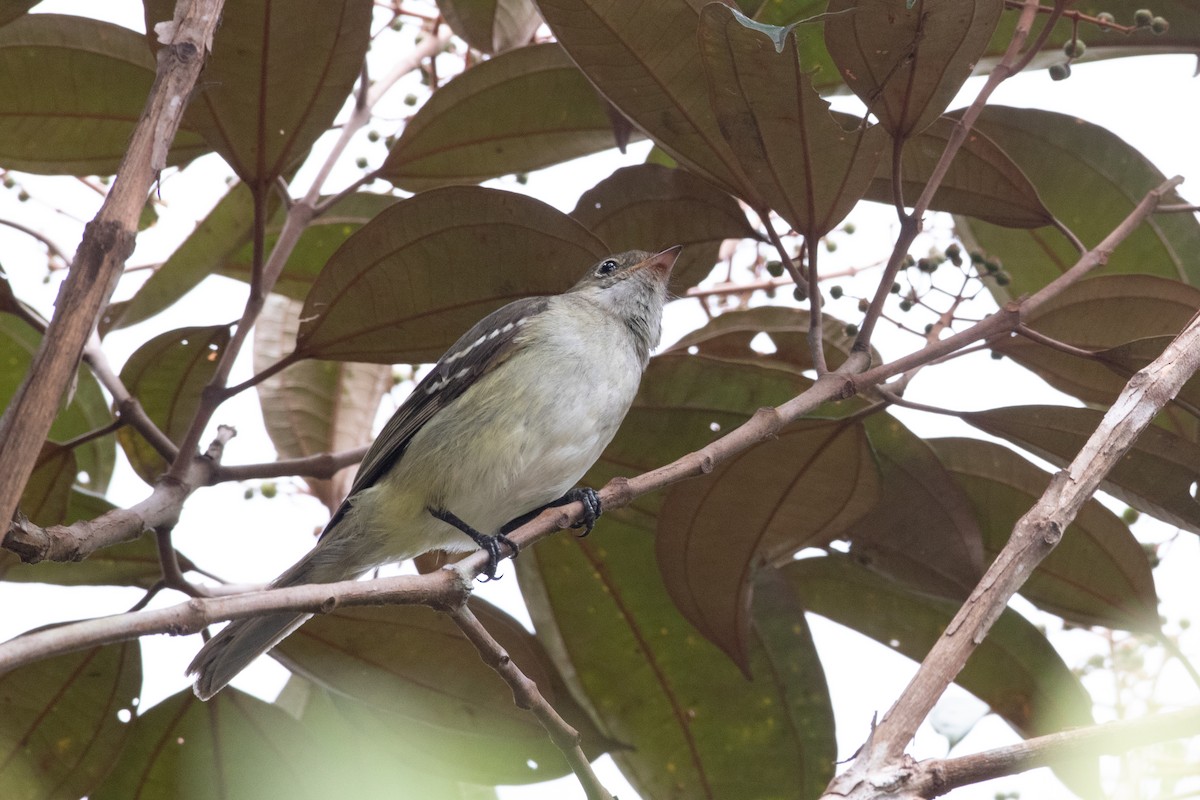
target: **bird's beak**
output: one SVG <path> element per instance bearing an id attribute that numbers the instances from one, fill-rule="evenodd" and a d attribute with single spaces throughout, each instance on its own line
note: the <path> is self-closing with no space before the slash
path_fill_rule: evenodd
<path id="1" fill-rule="evenodd" d="M 634 266 L 632 271 L 638 271 L 649 268 L 656 272 L 661 279 L 665 280 L 673 267 L 683 247 L 678 245 L 662 251 L 648 258 Z"/>

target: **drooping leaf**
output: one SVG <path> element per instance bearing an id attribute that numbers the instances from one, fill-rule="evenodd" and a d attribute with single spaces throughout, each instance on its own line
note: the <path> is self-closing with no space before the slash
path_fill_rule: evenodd
<path id="1" fill-rule="evenodd" d="M 455 739 L 434 726 L 423 726 L 399 715 L 367 706 L 328 691 L 294 674 L 276 702 L 300 720 L 319 742 L 322 750 L 321 770 L 336 790 L 335 796 L 367 800 L 396 797 L 401 788 L 404 796 L 432 800 L 496 800 L 495 790 L 489 786 L 463 783 L 465 773 L 477 773 L 476 764 L 493 760 L 489 749 L 462 736 Z"/>
<path id="2" fill-rule="evenodd" d="M 700 50 L 718 126 L 758 196 L 742 197 L 761 210 L 759 198 L 809 240 L 816 240 L 837 225 L 865 193 L 887 138 L 878 127 L 847 132 L 829 113 L 828 104 L 819 97 L 801 67 L 794 40 L 789 32 L 780 51 L 769 37 L 747 25 L 745 16 L 716 2 L 703 8 L 699 32 Z"/>
<path id="3" fill-rule="evenodd" d="M 66 516 L 73 484 L 78 470 L 75 457 L 71 450 L 47 441 L 43 446 L 20 501 L 20 511 L 37 525 L 47 526 L 61 523 Z"/>
<path id="4" fill-rule="evenodd" d="M 1038 109 L 1021 109 L 987 105 L 975 126 L 1005 151 L 1032 181 L 1047 208 L 1088 247 L 1094 247 L 1124 219 L 1147 192 L 1161 184 L 1165 177 L 1138 152 L 1107 130 L 1075 117 Z M 983 221 L 956 216 L 956 231 L 967 246 L 1003 263 L 1012 281 L 1004 287 L 991 280 L 984 281 L 999 304 L 1035 291 L 1060 275 L 1077 261 L 1080 254 L 1059 231 L 1049 228 L 1029 230 L 1004 229 Z M 1153 215 L 1114 250 L 1101 272 L 1151 274 L 1200 286 L 1200 223 L 1190 214 Z M 1163 203 L 1184 202 L 1174 191 L 1164 196 Z"/>
<path id="5" fill-rule="evenodd" d="M 1029 179 L 1005 152 L 978 130 L 972 130 L 952 162 L 930 204 L 930 209 L 969 216 L 1000 226 L 1015 228 L 1036 228 L 1051 224 L 1054 218 L 1045 207 Z M 946 146 L 955 126 L 954 120 L 940 116 L 920 133 L 910 138 L 903 149 L 901 161 L 901 185 L 905 204 L 911 206 L 923 192 Z M 892 183 L 892 152 L 886 147 L 874 178 L 865 195 L 867 199 L 890 204 L 894 202 Z"/>
<path id="6" fill-rule="evenodd" d="M 1128 453 L 1119 461 L 1101 484 L 1101 488 L 1127 503 L 1167 523 L 1200 533 L 1200 502 L 1195 493 L 1200 476 L 1200 445 L 1170 433 L 1157 426 L 1148 426 L 1140 435 Z M 1072 461 L 1102 420 L 1103 413 L 1089 409 L 1034 405 L 1000 408 L 960 415 L 966 422 L 988 433 L 1006 439 L 1062 468 Z"/>
<path id="7" fill-rule="evenodd" d="M 1015 611 L 1005 610 L 954 681 L 987 703 L 992 710 L 1027 738 L 1092 724 L 1092 702 L 1087 692 L 1041 633 Z M 908 590 L 856 565 L 849 557 L 833 555 L 827 557 L 802 559 L 781 568 L 781 572 L 806 609 L 859 632 L 917 661 L 923 659 L 954 616 L 959 603 Z M 1082 797 L 1101 797 L 1095 760 L 1076 763 L 1060 773 Z"/>
<path id="8" fill-rule="evenodd" d="M 600 487 L 614 477 L 636 475 L 672 461 L 707 444 L 750 418 L 759 407 L 782 404 L 812 384 L 791 370 L 746 363 L 731 363 L 709 357 L 672 353 L 652 358 L 631 408 L 613 441 L 582 481 L 586 485 Z M 628 506 L 605 513 L 605 519 L 616 518 L 652 531 L 663 497 L 660 492 L 641 496 Z"/>
<path id="9" fill-rule="evenodd" d="M 530 295 L 561 292 L 570 287 L 590 264 L 605 254 L 605 246 L 580 225 L 544 203 L 522 195 L 475 187 L 448 187 L 422 193 L 391 206 L 350 237 L 330 259 L 306 298 L 296 350 L 307 357 L 389 363 L 431 362 L 479 319 L 507 302 Z"/>
<path id="10" fill-rule="evenodd" d="M 347 196 L 307 225 L 301 233 L 271 292 L 303 302 L 321 270 L 334 252 L 354 233 L 398 200 L 394 196 L 367 192 L 357 192 Z M 249 284 L 253 273 L 253 244 L 247 240 L 224 260 L 217 273 Z M 282 210 L 266 226 L 264 240 L 265 249 L 268 253 L 275 247 L 286 215 Z"/>
<path id="11" fill-rule="evenodd" d="M 149 318 L 171 306 L 205 278 L 219 269 L 222 264 L 249 241 L 252 233 L 254 206 L 252 194 L 246 185 L 239 183 L 231 188 L 188 237 L 139 289 L 130 300 L 112 305 L 101 319 L 102 333 L 128 326 Z"/>
<path id="12" fill-rule="evenodd" d="M 201 392 L 214 374 L 221 355 L 230 338 L 228 326 L 215 326 L 182 328 L 160 334 L 138 348 L 121 369 L 121 379 L 132 395 L 137 398 L 149 417 L 170 439 L 178 444 L 187 431 L 201 399 Z M 167 466 L 165 461 L 144 438 L 129 426 L 118 430 L 118 439 L 138 476 L 151 484 Z"/>
<path id="13" fill-rule="evenodd" d="M 551 537 L 516 561 L 521 587 L 540 637 L 569 674 L 612 737 L 631 746 L 612 755 L 642 797 L 733 798 L 778 796 L 815 797 L 831 776 L 835 749 L 831 710 L 823 673 L 802 615 L 789 596 L 769 582 L 757 586 L 750 663 L 757 680 L 748 682 L 729 659 L 694 630 L 672 605 L 654 563 L 652 532 L 620 523 L 606 515 L 590 538 Z"/>
<path id="14" fill-rule="evenodd" d="M 228 687 L 211 700 L 203 703 L 188 689 L 174 695 L 135 719 L 127 746 L 102 785 L 90 795 L 91 800 L 222 800 L 234 797 L 280 797 L 315 800 L 335 794 L 338 787 L 326 781 L 322 767 L 324 756 L 318 742 L 301 724 L 281 710 L 237 690 Z"/>
<path id="15" fill-rule="evenodd" d="M 522 783 L 545 780 L 564 774 L 569 768 L 533 714 L 514 705 L 512 691 L 481 659 L 476 649 L 446 616 L 424 606 L 349 608 L 315 618 L 285 640 L 274 652 L 285 665 L 327 688 L 394 716 L 400 724 L 414 723 L 419 731 L 432 726 L 453 734 L 445 741 L 471 739 L 490 752 L 486 764 L 476 764 L 469 779 L 486 783 Z M 523 672 L 534 681 L 551 705 L 584 737 L 582 747 L 594 758 L 611 745 L 574 701 L 541 645 L 510 616 L 482 601 L 472 601 L 472 609 Z"/>
<path id="16" fill-rule="evenodd" d="M 810 324 L 809 314 L 806 310 L 776 306 L 761 306 L 722 314 L 704 326 L 684 336 L 666 351 L 672 353 L 689 351 L 694 347 L 699 354 L 723 360 L 744 361 L 773 366 L 788 366 L 799 372 L 813 368 L 807 337 Z M 846 324 L 827 314 L 823 314 L 822 345 L 828 368 L 837 369 L 851 353 L 854 337 L 846 335 Z M 753 349 L 752 341 L 764 334 L 774 348 L 772 353 L 765 355 Z M 879 354 L 872 348 L 872 364 L 882 363 Z"/>
<path id="17" fill-rule="evenodd" d="M 540 0 L 539 8 L 558 41 L 601 93 L 675 159 L 740 196 L 754 196 L 733 152 L 723 138 L 711 106 L 697 38 L 698 14 L 704 0 L 665 0 L 628 7 L 599 0 Z"/>
<path id="18" fill-rule="evenodd" d="M 865 425 L 882 477 L 879 500 L 875 507 L 847 532 L 856 558 L 879 572 L 932 595 L 964 599 L 983 574 L 982 535 L 969 501 L 927 444 L 890 415 L 881 412 L 866 419 Z"/>
<path id="19" fill-rule="evenodd" d="M 1054 387 L 1086 402 L 1108 405 L 1116 398 L 1132 374 L 1158 356 L 1200 308 L 1200 290 L 1174 280 L 1148 275 L 1104 275 L 1074 283 L 1038 309 L 1025 320 L 1027 325 L 1041 334 L 1074 347 L 1096 353 L 1091 359 L 1069 354 L 1021 336 L 998 341 L 993 348 L 1035 372 Z M 1175 405 L 1165 408 L 1165 422 L 1170 429 L 1195 441 L 1197 428 L 1195 414 Z M 1186 402 L 1190 396 L 1193 408 L 1200 408 L 1200 384 L 1193 379 L 1179 395 Z"/>
<path id="20" fill-rule="evenodd" d="M 439 0 L 438 7 L 453 31 L 475 49 L 489 53 L 500 52 L 529 43 L 534 33 L 541 23 L 541 18 L 532 0 Z"/>
<path id="21" fill-rule="evenodd" d="M 144 37 L 126 28 L 98 20 L 55 14 L 26 14 L 0 27 L 0 146 L 0 166 L 43 174 L 91 175 L 115 173 L 125 153 L 129 138 L 142 113 L 155 75 L 155 62 L 146 51 Z M 210 150 L 191 126 L 182 126 L 167 157 L 167 164 L 178 165 Z"/>
<path id="22" fill-rule="evenodd" d="M 49 438 L 52 442 L 65 443 L 110 424 L 112 417 L 106 400 L 97 381 L 85 366 L 76 371 L 69 402 L 60 411 L 51 427 Z M 21 320 L 10 314 L 0 313 L 0 407 L 7 407 L 29 369 L 41 340 L 40 335 Z M 116 457 L 114 438 L 104 436 L 74 447 L 72 451 L 78 471 L 74 478 L 81 487 L 97 492 L 105 492 L 112 474 Z"/>
<path id="23" fill-rule="evenodd" d="M 53 657 L 0 675 L 0 795 L 9 798 L 76 798 L 90 795 L 128 742 L 132 727 L 124 715 L 132 715 L 138 701 L 142 675 L 139 644 L 133 641 Z"/>
<path id="24" fill-rule="evenodd" d="M 1057 547 L 1040 563 L 1020 590 L 1022 595 L 1038 606 L 1078 624 L 1152 632 L 1159 630 L 1158 603 L 1151 567 L 1143 549 L 1123 522 L 1094 499 L 1087 501 Z M 969 499 L 982 529 L 985 557 L 989 562 L 1004 547 L 1017 521 L 1035 504 L 1049 483 L 1050 476 L 1007 448 L 986 441 L 961 438 L 945 438 L 927 440 Z"/>
<path id="25" fill-rule="evenodd" d="M 270 0 L 243 0 L 224 9 L 202 79 L 184 117 L 219 152 L 241 179 L 252 187 L 266 187 L 303 157 L 313 142 L 331 126 L 361 71 L 370 36 L 372 0 L 292 0 L 283 10 Z M 148 0 L 145 4 L 146 30 L 153 30 L 156 23 L 173 18 L 173 0 Z"/>
<path id="26" fill-rule="evenodd" d="M 655 538 L 657 558 L 667 591 L 685 618 L 750 674 L 751 591 L 760 567 L 785 560 L 804 547 L 826 545 L 875 505 L 879 490 L 878 472 L 862 425 L 844 420 L 801 419 L 774 439 L 758 444 L 719 466 L 711 475 L 676 485 L 668 494 L 659 512 Z"/>
<path id="27" fill-rule="evenodd" d="M 388 365 L 309 360 L 295 364 L 256 385 L 267 431 L 280 458 L 296 458 L 345 450 L 370 443 L 372 428 L 381 400 L 391 385 L 391 369 Z M 257 373 L 263 371 L 293 350 L 300 317 L 301 303 L 275 294 L 267 300 L 254 330 L 254 366 Z M 304 478 L 310 490 L 333 513 L 349 490 L 355 468 L 348 466 L 331 479 Z"/>
<path id="28" fill-rule="evenodd" d="M 515 49 L 470 68 L 438 90 L 409 122 L 381 168 L 381 176 L 410 192 L 452 184 L 475 183 L 508 173 L 529 171 L 616 146 L 612 124 L 601 98 L 558 44 L 548 43 Z"/>
<path id="29" fill-rule="evenodd" d="M 988 45 L 1004 7 L 1003 0 L 920 0 L 902 5 L 891 0 L 831 0 L 824 25 L 826 45 L 846 83 L 895 138 L 906 138 L 923 130 L 945 111 Z"/>
<path id="30" fill-rule="evenodd" d="M 684 248 L 672 272 L 671 281 L 674 290 L 696 284 L 706 276 L 716 262 L 721 240 L 756 237 L 736 200 L 689 172 L 653 164 L 644 164 L 620 169 L 582 195 L 571 215 L 607 244 L 615 252 L 633 249 L 656 251 L 678 244 Z"/>

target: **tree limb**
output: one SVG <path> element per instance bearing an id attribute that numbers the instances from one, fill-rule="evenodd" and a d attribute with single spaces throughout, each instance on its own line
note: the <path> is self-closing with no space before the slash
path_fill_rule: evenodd
<path id="1" fill-rule="evenodd" d="M 138 222 L 146 197 L 161 170 L 198 77 L 221 12 L 223 0 L 177 0 L 174 22 L 164 28 L 164 47 L 158 51 L 156 77 L 110 191 L 95 218 L 85 227 L 83 238 L 56 301 L 56 311 L 25 378 L 0 421 L 0 463 L 5 465 L 0 477 L 0 519 L 10 519 L 34 467 L 34 463 L 80 359 L 84 347 L 112 293 L 135 243 Z"/>

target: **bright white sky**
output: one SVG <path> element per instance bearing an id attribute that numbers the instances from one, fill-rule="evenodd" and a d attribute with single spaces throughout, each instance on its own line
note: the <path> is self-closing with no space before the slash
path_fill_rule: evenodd
<path id="1" fill-rule="evenodd" d="M 1068 82 L 1052 83 L 1043 71 L 1017 77 L 1000 88 L 993 103 L 1042 107 L 1076 115 L 1105 126 L 1142 151 L 1166 174 L 1190 177 L 1181 192 L 1193 202 L 1200 201 L 1200 84 L 1193 78 L 1194 58 L 1157 57 L 1077 66 Z M 188 506 L 176 532 L 176 544 L 192 559 L 233 581 L 265 581 L 281 571 L 310 548 L 310 532 L 324 524 L 326 510 L 312 498 L 243 501 L 244 485 L 229 485 L 201 490 Z M 885 711 L 909 679 L 916 666 L 882 646 L 820 618 L 810 618 L 837 710 L 840 759 L 848 758 L 864 740 L 873 714 Z M 960 359 L 951 370 L 927 370 L 909 389 L 910 399 L 961 409 L 1034 402 L 1071 402 L 1012 365 L 983 356 Z M 201 167 L 163 181 L 161 222 L 141 237 L 131 265 L 160 262 L 222 194 L 228 169 L 213 155 Z M 137 590 L 79 589 L 0 584 L 0 604 L 23 612 L 0 617 L 0 640 L 45 622 L 124 610 L 141 595 Z M 35 199 L 22 205 L 8 192 L 0 192 L 0 217 L 43 226 L 47 202 L 65 212 L 53 230 L 44 230 L 68 253 L 74 252 L 82 225 L 95 214 L 99 197 L 69 179 L 23 179 Z M 230 297 L 245 297 L 243 285 L 215 277 L 175 307 L 169 319 L 159 319 L 110 335 L 105 347 L 118 365 L 141 343 L 162 330 L 232 319 Z M 524 188 L 508 178 L 493 185 L 530 193 L 567 212 L 581 193 L 620 166 L 642 162 L 649 145 L 640 145 L 624 156 L 612 152 L 533 174 Z M 60 274 L 44 285 L 45 250 L 27 238 L 0 227 L 0 253 L 19 294 L 49 314 Z M 144 639 L 147 669 L 142 704 L 143 710 L 187 685 L 183 670 L 199 645 L 199 637 Z M 889 250 L 896 226 L 892 211 L 872 206 L 854 214 L 858 234 L 841 239 L 837 256 L 824 259 L 826 268 L 878 262 Z M 1164 565 L 1156 573 L 1166 609 L 1194 610 L 1194 576 L 1200 573 L 1200 539 L 1185 533 L 1171 545 Z M 214 422 L 235 425 L 240 433 L 227 450 L 227 463 L 256 463 L 273 451 L 251 393 L 224 405 Z M 997 791 L 1020 791 L 1024 797 L 1054 798 L 1072 796 L 1044 770 L 959 791 L 955 799 L 992 798 Z M 1055 622 L 1018 600 L 1018 609 L 1046 625 L 1068 664 L 1080 664 L 1103 646 L 1100 637 L 1081 631 L 1062 632 Z M 51 0 L 37 9 L 98 15 L 141 30 L 141 6 L 136 0 L 112 0 L 104 4 Z M 954 751 L 958 755 L 1009 743 L 1018 739 L 1003 722 L 989 716 Z M 264 658 L 234 683 L 270 699 L 280 687 L 286 671 Z M 901 410 L 896 414 L 921 435 L 980 435 L 953 419 Z M 544 786 L 502 789 L 503 798 L 572 798 L 584 796 L 571 777 Z M 126 505 L 142 499 L 148 490 L 122 461 L 110 495 L 115 502 Z M 479 586 L 479 593 L 528 621 L 512 579 Z M 703 321 L 695 302 L 679 302 L 669 311 L 667 337 L 672 340 Z M 1200 702 L 1200 692 L 1176 670 L 1167 669 L 1162 680 L 1176 703 Z M 926 725 L 911 752 L 919 758 L 945 755 L 945 740 Z M 955 688 L 940 711 L 950 714 L 975 713 L 979 703 Z M 602 780 L 622 798 L 635 797 L 606 758 L 599 764 Z M 1146 541 L 1165 541 L 1175 532 L 1144 518 L 1134 529 Z M 887 358 L 914 344 L 881 328 L 879 347 Z M 403 84 L 394 90 L 394 103 L 380 110 L 385 119 L 399 119 L 408 111 L 398 102 L 411 88 Z M 1111 701 L 1111 686 L 1092 680 L 1086 684 L 1100 704 Z M 359 174 L 352 164 L 334 175 L 330 189 L 346 184 Z M 1200 636 L 1192 632 L 1185 642 L 1184 651 L 1200 654 Z M 363 140 L 362 149 L 376 165 L 383 155 L 382 144 L 369 149 Z M 250 377 L 249 358 L 241 359 L 232 380 Z M 953 107 L 965 105 L 978 89 L 973 80 Z M 117 299 L 130 295 L 138 282 L 122 283 Z M 859 284 L 858 294 L 868 294 L 871 274 Z M 284 482 L 281 494 L 300 494 L 298 488 Z M 179 596 L 160 597 L 155 605 L 178 602 Z M 392 132 L 386 123 L 375 126 L 384 136 Z M 841 281 L 849 293 L 857 291 L 853 281 Z M 303 171 L 297 179 L 303 190 L 308 179 Z"/>

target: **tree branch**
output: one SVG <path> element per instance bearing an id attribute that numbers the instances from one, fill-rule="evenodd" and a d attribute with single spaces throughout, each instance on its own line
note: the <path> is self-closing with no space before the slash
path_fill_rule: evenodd
<path id="1" fill-rule="evenodd" d="M 61 286 L 54 315 L 23 382 L 0 421 L 0 463 L 5 465 L 0 477 L 0 519 L 10 519 L 31 474 L 35 460 L 100 313 L 109 300 L 136 240 L 137 224 L 147 195 L 166 163 L 166 155 L 180 123 L 220 16 L 223 0 L 178 0 L 173 23 L 163 23 L 161 37 L 165 45 L 157 53 L 157 73 L 146 103 L 111 188 L 98 214 L 87 226 L 66 280 Z"/>
<path id="2" fill-rule="evenodd" d="M 1139 434 L 1200 366 L 1200 315 L 1196 316 L 1156 360 L 1134 375 L 1069 467 L 1056 473 L 1043 495 L 1017 524 L 1010 539 L 937 642 L 899 700 L 884 717 L 848 770 L 831 781 L 826 797 L 851 798 L 877 797 L 880 788 L 886 786 L 892 791 L 907 778 L 901 773 L 903 753 L 918 727 L 1006 607 L 1008 601 L 1056 545 L 1084 502 L 1094 494 L 1103 479 L 1133 444 Z"/>

